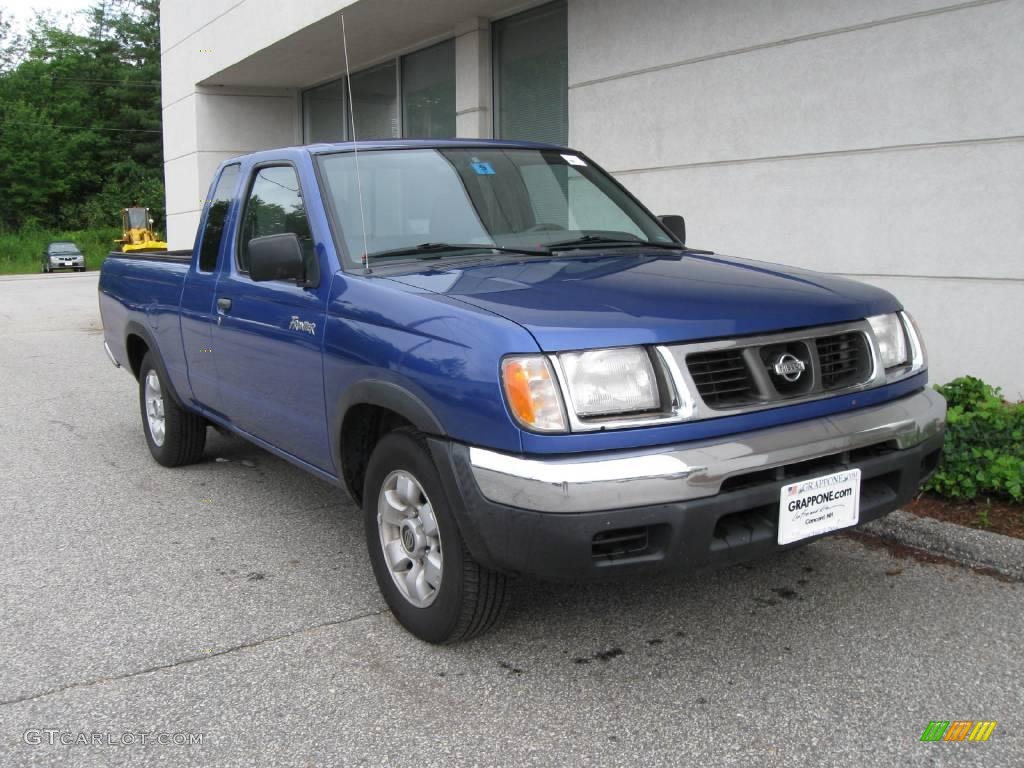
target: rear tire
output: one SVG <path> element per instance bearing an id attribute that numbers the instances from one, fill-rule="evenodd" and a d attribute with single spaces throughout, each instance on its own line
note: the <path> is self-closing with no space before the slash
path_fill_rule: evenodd
<path id="1" fill-rule="evenodd" d="M 176 467 L 197 462 L 201 459 L 205 444 L 207 423 L 204 418 L 183 408 L 170 396 L 167 384 L 156 367 L 152 353 L 147 352 L 142 361 L 139 372 L 139 395 L 143 429 L 148 447 L 154 459 L 163 466 Z"/>
<path id="2" fill-rule="evenodd" d="M 401 428 L 382 437 L 369 460 L 363 494 L 363 506 L 369 555 L 378 586 L 397 621 L 419 639 L 436 644 L 460 642 L 489 630 L 502 618 L 506 604 L 506 578 L 479 565 L 465 546 L 423 435 L 411 428 Z"/>

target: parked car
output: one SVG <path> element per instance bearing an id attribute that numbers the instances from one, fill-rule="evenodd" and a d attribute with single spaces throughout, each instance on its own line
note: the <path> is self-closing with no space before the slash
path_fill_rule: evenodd
<path id="1" fill-rule="evenodd" d="M 687 247 L 682 217 L 657 218 L 585 154 L 558 146 L 469 140 L 369 142 L 311 146 L 261 152 L 226 161 L 214 177 L 192 251 L 139 255 L 112 253 L 102 267 L 98 293 L 108 356 L 137 378 L 144 437 L 154 459 L 169 468 L 201 460 L 208 424 L 229 430 L 346 491 L 363 509 L 370 558 L 378 585 L 399 622 L 419 638 L 436 643 L 465 639 L 492 626 L 502 612 L 508 578 L 519 574 L 569 582 L 747 561 L 886 514 L 909 500 L 938 464 L 946 404 L 927 384 L 926 347 L 900 301 L 882 289 L 832 276 Z"/>
<path id="2" fill-rule="evenodd" d="M 44 250 L 42 257 L 42 272 L 48 273 L 61 269 L 72 269 L 76 271 L 86 271 L 86 258 L 75 243 L 66 241 L 50 242 Z"/>

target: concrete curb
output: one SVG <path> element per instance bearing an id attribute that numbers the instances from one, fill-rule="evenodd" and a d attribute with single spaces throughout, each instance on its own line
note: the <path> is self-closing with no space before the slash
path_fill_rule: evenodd
<path id="1" fill-rule="evenodd" d="M 882 518 L 859 526 L 857 530 L 910 547 L 918 549 L 971 566 L 989 568 L 1017 581 L 1024 581 L 1024 540 L 998 534 L 965 527 L 911 514 L 900 509 Z"/>

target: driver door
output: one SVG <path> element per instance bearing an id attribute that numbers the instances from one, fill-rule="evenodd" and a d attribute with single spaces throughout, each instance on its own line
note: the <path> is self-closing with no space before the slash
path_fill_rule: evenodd
<path id="1" fill-rule="evenodd" d="M 325 251 L 315 247 L 296 167 L 281 163 L 254 167 L 239 224 L 240 234 L 233 246 L 233 257 L 216 285 L 214 339 L 213 346 L 224 412 L 234 424 L 254 436 L 327 472 L 331 465 L 324 398 L 322 352 L 327 299 L 330 283 L 327 265 L 319 262 Z M 304 287 L 293 281 L 253 282 L 248 271 L 248 243 L 251 238 L 288 232 L 298 235 L 307 263 L 307 276 L 316 276 L 316 285 Z"/>

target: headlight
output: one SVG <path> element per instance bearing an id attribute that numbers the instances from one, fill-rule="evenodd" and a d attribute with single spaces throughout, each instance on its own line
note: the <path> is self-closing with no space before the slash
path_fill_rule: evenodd
<path id="1" fill-rule="evenodd" d="M 878 345 L 882 366 L 887 369 L 907 363 L 908 359 L 908 346 L 903 324 L 897 313 L 868 317 L 867 319 L 872 329 Z"/>
<path id="2" fill-rule="evenodd" d="M 502 382 L 511 412 L 519 423 L 528 429 L 546 432 L 566 432 L 566 421 L 558 388 L 549 361 L 542 355 L 507 357 L 502 362 Z"/>
<path id="3" fill-rule="evenodd" d="M 567 390 L 576 414 L 582 418 L 657 410 L 661 404 L 657 378 L 647 351 L 639 347 L 592 350 L 560 354 L 559 361 L 566 378 Z"/>

